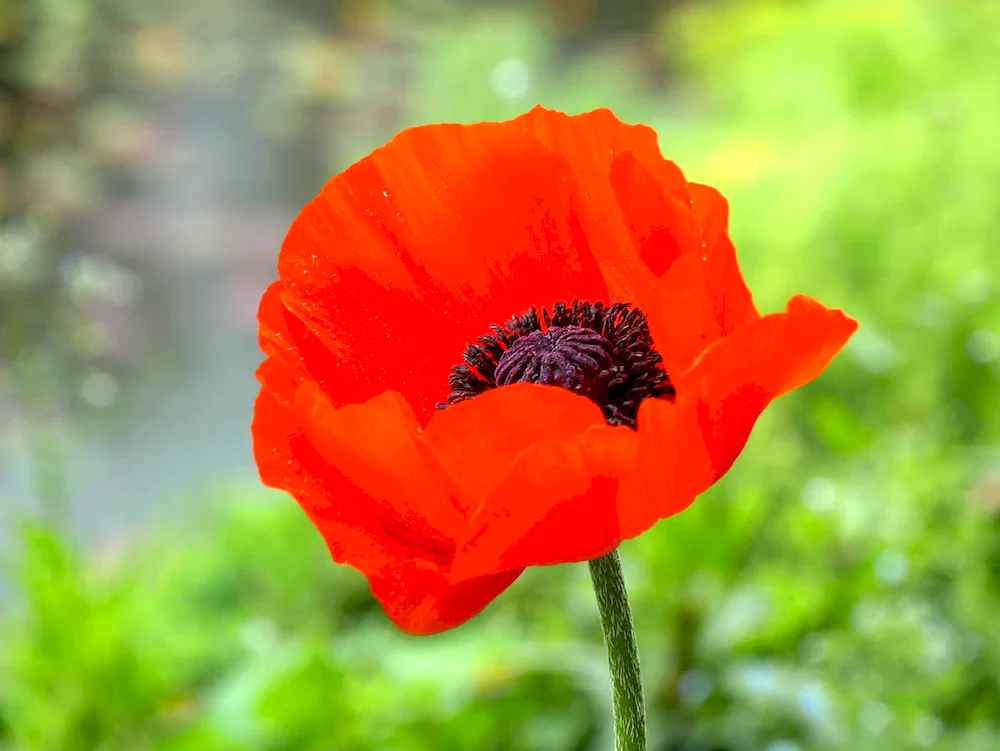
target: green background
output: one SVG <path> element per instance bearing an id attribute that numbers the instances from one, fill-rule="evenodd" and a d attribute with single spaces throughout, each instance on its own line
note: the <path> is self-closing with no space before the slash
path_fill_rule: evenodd
<path id="1" fill-rule="evenodd" d="M 5 751 L 472 749 L 571 751 L 610 748 L 610 698 L 597 614 L 585 565 L 531 570 L 478 618 L 443 636 L 412 638 L 393 630 L 356 572 L 330 564 L 321 541 L 291 500 L 259 489 L 249 456 L 255 301 L 269 278 L 286 223 L 325 179 L 407 124 L 508 118 L 538 103 L 576 113 L 601 105 L 658 129 L 662 151 L 692 179 L 718 186 L 729 198 L 740 261 L 761 310 L 779 310 L 791 293 L 806 292 L 859 318 L 861 330 L 822 378 L 769 408 L 733 470 L 690 509 L 622 547 L 644 666 L 651 748 L 660 751 L 983 750 L 1000 748 L 1000 302 L 995 289 L 1000 259 L 1000 5 L 990 0 L 822 0 L 458 2 L 7 0 L 0 5 L 0 298 L 0 750 Z"/>

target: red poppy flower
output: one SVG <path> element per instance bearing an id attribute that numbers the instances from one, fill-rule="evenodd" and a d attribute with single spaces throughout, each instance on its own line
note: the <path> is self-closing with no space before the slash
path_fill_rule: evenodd
<path id="1" fill-rule="evenodd" d="M 476 614 L 530 566 L 596 559 L 686 506 L 730 468 L 767 403 L 817 377 L 856 329 L 855 321 L 804 296 L 792 297 L 784 312 L 761 317 L 742 278 L 727 231 L 728 203 L 711 187 L 687 182 L 678 167 L 661 156 L 652 129 L 620 123 L 607 109 L 573 117 L 539 108 L 512 121 L 410 128 L 329 181 L 292 224 L 278 259 L 279 278 L 263 295 L 259 316 L 263 361 L 252 429 L 255 456 L 263 482 L 293 495 L 323 535 L 335 560 L 361 571 L 390 618 L 408 633 L 430 633 L 454 627 Z"/>

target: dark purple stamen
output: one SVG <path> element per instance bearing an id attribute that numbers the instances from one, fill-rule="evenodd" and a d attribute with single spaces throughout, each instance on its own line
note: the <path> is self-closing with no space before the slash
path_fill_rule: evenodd
<path id="1" fill-rule="evenodd" d="M 606 392 L 614 357 L 610 342 L 593 330 L 571 325 L 550 328 L 545 331 L 535 331 L 516 340 L 502 355 L 495 370 L 495 382 L 498 387 L 518 382 L 527 382 L 554 385 L 578 392 L 598 401 Z"/>
<path id="2" fill-rule="evenodd" d="M 557 385 L 582 394 L 601 406 L 608 424 L 635 427 L 639 404 L 646 398 L 674 399 L 675 391 L 662 364 L 662 358 L 653 345 L 645 315 L 626 303 L 605 304 L 574 301 L 571 306 L 561 302 L 539 315 L 534 307 L 501 325 L 492 325 L 490 334 L 479 337 L 476 344 L 467 346 L 463 356 L 464 364 L 456 366 L 449 377 L 450 394 L 447 402 L 437 406 L 443 408 L 495 388 L 523 382 Z"/>

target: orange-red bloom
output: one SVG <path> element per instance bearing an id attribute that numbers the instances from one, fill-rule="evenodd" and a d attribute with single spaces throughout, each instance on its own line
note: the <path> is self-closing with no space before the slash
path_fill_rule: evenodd
<path id="1" fill-rule="evenodd" d="M 254 453 L 264 483 L 291 492 L 323 535 L 335 560 L 361 571 L 392 621 L 410 633 L 430 633 L 454 627 L 476 614 L 530 566 L 594 559 L 685 507 L 730 468 L 767 403 L 817 377 L 856 329 L 856 321 L 805 296 L 792 297 L 784 312 L 761 317 L 742 278 L 727 231 L 728 203 L 712 188 L 686 181 L 678 167 L 661 156 L 651 128 L 621 124 L 607 109 L 573 117 L 538 108 L 509 122 L 410 128 L 330 181 L 292 224 L 278 259 L 279 279 L 264 293 L 259 312 L 261 346 L 267 357 L 257 372 L 262 385 L 253 420 Z M 551 341 L 528 354 L 535 360 L 496 364 L 499 357 L 531 328 L 546 330 L 570 320 L 539 322 L 529 314 L 576 300 L 589 302 L 591 311 L 626 302 L 646 316 L 621 337 L 580 314 L 570 351 Z M 629 354 L 643 336 L 656 348 L 645 359 Z M 461 380 L 468 387 L 445 409 L 435 409 Z M 477 356 L 465 346 L 482 338 L 492 350 Z M 466 354 L 463 377 L 452 374 Z M 630 408 L 634 419 L 611 419 Z M 523 331 L 508 326 L 531 319 Z"/>

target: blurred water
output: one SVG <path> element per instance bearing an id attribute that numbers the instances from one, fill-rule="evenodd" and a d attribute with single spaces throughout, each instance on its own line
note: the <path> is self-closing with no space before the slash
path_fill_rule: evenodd
<path id="1" fill-rule="evenodd" d="M 216 275 L 190 275 L 174 287 L 172 304 L 185 307 L 185 318 L 198 324 L 186 326 L 178 348 L 185 353 L 184 366 L 135 411 L 94 436 L 79 435 L 68 441 L 64 467 L 71 523 L 85 540 L 97 543 L 133 530 L 138 523 L 192 509 L 184 491 L 215 481 L 255 475 L 248 430 L 257 386 L 253 373 L 260 358 L 253 329 L 252 306 L 244 326 L 237 328 L 219 316 L 219 298 L 225 281 Z M 0 484 L 0 528 L 18 518 L 17 511 L 32 507 L 31 461 L 20 426 L 8 425 L 3 480 Z M 262 280 L 242 291 L 255 300 L 267 283 Z"/>
<path id="2" fill-rule="evenodd" d="M 74 484 L 73 517 L 79 529 L 89 537 L 144 519 L 153 503 L 168 498 L 171 502 L 162 508 L 169 512 L 186 506 L 183 491 L 211 480 L 255 474 L 250 448 L 249 425 L 257 385 L 253 373 L 259 358 L 254 335 L 222 326 L 209 308 L 216 298 L 213 289 L 219 279 L 189 279 L 191 294 L 177 296 L 196 308 L 194 317 L 205 324 L 191 328 L 183 345 L 190 353 L 189 365 L 175 384 L 144 404 L 144 412 L 124 430 L 95 446 L 86 447 L 94 481 Z"/>

